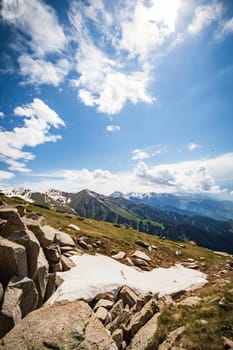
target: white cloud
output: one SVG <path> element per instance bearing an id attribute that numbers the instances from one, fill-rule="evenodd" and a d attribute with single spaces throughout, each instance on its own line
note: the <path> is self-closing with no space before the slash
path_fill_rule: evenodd
<path id="1" fill-rule="evenodd" d="M 150 157 L 154 157 L 159 155 L 165 153 L 165 148 L 163 145 L 159 144 L 160 145 L 150 146 L 144 149 L 135 149 L 131 152 L 132 154 L 132 160 L 142 160 Z"/>
<path id="2" fill-rule="evenodd" d="M 88 106 L 96 106 L 99 112 L 110 114 L 115 114 L 120 112 L 124 105 L 128 100 L 135 104 L 139 102 L 152 103 L 154 100 L 147 91 L 147 86 L 150 79 L 148 70 L 136 71 L 129 74 L 120 71 L 120 64 L 109 58 L 99 49 L 92 43 L 86 43 L 81 44 L 77 53 L 77 71 L 80 75 L 78 79 L 72 81 L 72 85 L 78 89 L 78 95 L 81 101 Z"/>
<path id="3" fill-rule="evenodd" d="M 6 115 L 4 113 L 0 111 L 0 118 L 2 118 Z"/>
<path id="4" fill-rule="evenodd" d="M 155 47 L 160 46 L 175 31 L 175 26 L 181 2 L 180 0 L 152 0 L 146 4 L 142 1 L 138 0 L 134 8 L 129 8 L 128 12 L 125 13 L 125 18 L 120 25 L 122 34 L 120 42 L 120 45 L 122 49 L 127 51 L 132 58 L 139 55 L 141 59 L 145 59 Z"/>
<path id="5" fill-rule="evenodd" d="M 205 166 L 194 162 L 186 162 L 175 164 L 168 164 L 160 165 L 150 168 L 148 168 L 146 164 L 142 162 L 139 162 L 136 169 L 135 174 L 143 183 L 150 185 L 163 185 L 166 187 L 172 187 L 174 192 L 207 192 L 211 193 L 220 191 L 220 187 L 217 185 Z"/>
<path id="6" fill-rule="evenodd" d="M 10 172 L 0 170 L 0 184 L 2 180 L 3 181 L 4 181 L 12 179 L 14 176 L 14 174 Z"/>
<path id="7" fill-rule="evenodd" d="M 136 149 L 132 151 L 132 160 L 140 160 L 145 159 L 149 157 L 150 157 L 150 155 L 146 150 L 140 149 Z"/>
<path id="8" fill-rule="evenodd" d="M 107 127 L 106 125 L 106 129 L 109 133 L 110 132 L 120 131 L 120 126 L 118 125 L 108 125 Z"/>
<path id="9" fill-rule="evenodd" d="M 211 23 L 220 19 L 222 14 L 222 4 L 216 1 L 209 5 L 204 5 L 198 6 L 195 10 L 195 14 L 191 24 L 189 25 L 188 30 L 191 34 L 197 34 L 205 28 L 209 26 Z"/>
<path id="10" fill-rule="evenodd" d="M 24 106 L 19 106 L 15 108 L 14 113 L 16 116 L 25 117 L 23 121 L 24 125 L 21 127 L 16 127 L 11 131 L 0 131 L 0 160 L 10 165 L 9 169 L 24 172 L 30 171 L 24 166 L 29 160 L 33 160 L 35 157 L 32 153 L 24 151 L 24 146 L 33 147 L 46 142 L 55 142 L 61 138 L 61 136 L 49 133 L 51 127 L 58 128 L 65 125 L 62 119 L 49 107 L 41 100 L 36 98 L 30 103 Z"/>
<path id="11" fill-rule="evenodd" d="M 190 151 L 194 151 L 196 149 L 200 147 L 200 145 L 192 142 L 188 144 L 187 147 Z"/>
<path id="12" fill-rule="evenodd" d="M 31 39 L 28 43 L 33 52 L 37 53 L 39 55 L 44 55 L 45 53 L 58 52 L 64 48 L 66 44 L 66 38 L 62 27 L 59 25 L 57 17 L 53 8 L 47 5 L 43 2 L 39 0 L 3 0 L 2 3 L 1 14 L 3 19 L 14 26 Z"/>
<path id="13" fill-rule="evenodd" d="M 58 60 L 56 64 L 50 62 L 44 59 L 34 59 L 29 55 L 25 54 L 20 56 L 18 60 L 20 67 L 20 74 L 26 78 L 26 82 L 25 80 L 24 83 L 39 85 L 40 84 L 49 84 L 57 86 L 62 82 L 68 73 L 70 69 L 70 62 L 66 59 L 62 59 Z"/>
<path id="14" fill-rule="evenodd" d="M 215 38 L 217 39 L 221 39 L 230 34 L 233 33 L 233 18 L 230 19 L 225 21 L 222 21 L 222 22 L 217 30 L 215 34 Z"/>
<path id="15" fill-rule="evenodd" d="M 34 190 L 44 191 L 50 188 L 55 188 L 69 192 L 76 192 L 86 188 L 104 194 L 109 194 L 115 191 L 127 192 L 161 192 L 174 193 L 178 192 L 182 193 L 200 193 L 220 195 L 230 194 L 233 189 L 233 180 L 232 176 L 233 172 L 233 153 L 225 154 L 218 157 L 205 160 L 188 161 L 184 162 L 169 164 L 162 164 L 150 167 L 140 160 L 133 171 L 121 173 L 113 173 L 107 170 L 98 169 L 94 170 L 83 169 L 79 170 L 71 169 L 61 169 L 55 172 L 47 174 L 34 174 L 34 177 L 39 177 L 40 181 L 27 182 L 21 183 L 20 186 L 32 188 Z"/>

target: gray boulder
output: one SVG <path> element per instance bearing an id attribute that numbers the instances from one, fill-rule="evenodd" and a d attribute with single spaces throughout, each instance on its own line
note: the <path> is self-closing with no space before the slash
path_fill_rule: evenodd
<path id="1" fill-rule="evenodd" d="M 61 252 L 60 248 L 57 244 L 54 244 L 50 245 L 44 249 L 45 255 L 49 263 L 55 263 L 55 264 L 59 262 L 61 256 Z"/>
<path id="2" fill-rule="evenodd" d="M 40 249 L 37 261 L 36 276 L 35 274 L 34 281 L 39 295 L 38 306 L 41 306 L 43 303 L 46 291 L 46 287 L 48 278 L 48 272 L 49 268 L 48 263 L 46 259 L 43 251 L 41 247 Z"/>
<path id="3" fill-rule="evenodd" d="M 119 300 L 120 298 L 123 302 L 123 303 L 124 308 L 127 304 L 130 308 L 133 306 L 137 303 L 138 297 L 138 295 L 132 290 L 127 286 L 123 286 L 119 292 L 118 297 Z"/>
<path id="4" fill-rule="evenodd" d="M 13 214 L 9 216 L 6 223 L 5 223 L 3 228 L 1 230 L 1 236 L 5 237 L 3 238 L 8 238 L 11 234 L 16 232 L 23 231 L 26 229 L 24 224 L 19 215 L 17 211 L 16 213 L 11 213 Z"/>
<path id="5" fill-rule="evenodd" d="M 127 338 L 131 339 L 140 328 L 157 312 L 159 311 L 156 300 L 152 299 L 150 301 L 145 304 L 143 308 L 132 316 L 129 323 L 126 328 Z"/>
<path id="6" fill-rule="evenodd" d="M 61 231 L 57 231 L 55 237 L 55 243 L 59 244 L 61 246 L 70 246 L 74 247 L 75 245 L 75 244 L 72 238 L 69 234 L 66 233 Z"/>
<path id="7" fill-rule="evenodd" d="M 88 304 L 82 301 L 76 301 L 72 302 L 65 302 L 57 303 L 50 307 L 43 307 L 29 314 L 6 335 L 1 342 L 5 345 L 0 346 L 1 350 L 6 350 L 56 349 L 73 349 L 82 350 L 87 349 L 110 350 L 117 350 L 117 347 L 109 333 L 102 324 L 94 315 Z"/>
<path id="8" fill-rule="evenodd" d="M 1 237 L 0 238 L 0 283 L 1 281 L 4 285 L 5 284 L 9 281 L 12 276 L 17 275 L 26 276 L 28 275 L 27 262 L 26 250 L 24 246 L 18 244 L 10 241 Z"/>
<path id="9" fill-rule="evenodd" d="M 54 243 L 55 237 L 57 230 L 52 227 L 48 225 L 44 225 L 46 226 L 39 226 L 39 228 L 37 232 L 35 232 L 36 236 L 40 243 L 40 244 L 42 247 L 44 249 Z"/>
<path id="10" fill-rule="evenodd" d="M 1 310 L 2 320 L 4 320 L 4 324 L 0 324 L 1 333 L 1 337 L 2 336 L 20 321 L 24 317 L 31 311 L 36 308 L 38 298 L 38 294 L 33 281 L 27 277 L 22 277 L 14 276 L 10 281 L 6 289 L 2 306 Z"/>
<path id="11" fill-rule="evenodd" d="M 61 257 L 62 270 L 65 271 L 67 271 L 76 266 L 74 262 L 70 259 L 68 259 L 70 258 L 63 255 Z"/>
<path id="12" fill-rule="evenodd" d="M 158 350 L 170 350 L 173 345 L 175 342 L 178 336 L 179 336 L 185 331 L 185 327 L 183 326 L 182 326 L 178 328 L 169 333 L 166 340 L 161 344 L 159 345 Z"/>
<path id="13" fill-rule="evenodd" d="M 40 245 L 39 242 L 34 234 L 34 233 L 27 229 L 13 233 L 7 238 L 11 241 L 19 244 L 25 247 L 27 256 L 28 274 L 29 277 L 33 279 L 35 276 L 37 269 L 37 262 L 39 254 L 40 249 Z"/>
<path id="14" fill-rule="evenodd" d="M 160 314 L 156 312 L 149 321 L 145 323 L 145 325 L 141 327 L 131 340 L 129 345 L 128 350 L 147 350 L 156 349 L 155 344 L 155 336 L 157 331 L 158 325 L 158 321 Z"/>
<path id="15" fill-rule="evenodd" d="M 0 305 L 1 307 L 1 303 L 3 299 L 4 291 L 2 284 L 0 282 Z"/>
<path id="16" fill-rule="evenodd" d="M 7 220 L 11 215 L 19 213 L 18 212 L 16 208 L 15 207 L 11 206 L 9 206 L 1 205 L 0 208 L 0 218 L 3 219 Z"/>

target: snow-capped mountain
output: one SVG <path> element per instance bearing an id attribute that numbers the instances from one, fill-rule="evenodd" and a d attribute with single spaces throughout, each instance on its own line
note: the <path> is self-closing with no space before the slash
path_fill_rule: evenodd
<path id="1" fill-rule="evenodd" d="M 10 189 L 2 190 L 2 194 L 3 193 L 9 197 L 18 197 L 25 200 L 26 201 L 30 202 L 34 202 L 32 198 L 32 193 L 33 193 L 30 189 L 22 187 L 21 188 L 15 189 Z"/>

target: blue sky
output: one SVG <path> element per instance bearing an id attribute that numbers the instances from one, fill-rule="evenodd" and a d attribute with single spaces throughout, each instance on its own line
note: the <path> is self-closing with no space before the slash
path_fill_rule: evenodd
<path id="1" fill-rule="evenodd" d="M 47 190 L 51 188 L 74 192 L 87 188 L 106 194 L 116 191 L 202 193 L 233 199 L 233 42 L 233 1 L 165 0 L 92 0 L 88 1 L 70 0 L 3 0 L 1 8 L 0 95 L 0 188 L 25 186 L 35 190 Z"/>

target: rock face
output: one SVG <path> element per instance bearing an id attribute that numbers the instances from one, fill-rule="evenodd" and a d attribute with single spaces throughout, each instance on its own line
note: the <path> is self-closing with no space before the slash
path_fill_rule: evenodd
<path id="1" fill-rule="evenodd" d="M 26 250 L 23 246 L 0 237 L 0 283 L 1 281 L 4 285 L 5 284 L 9 281 L 12 276 L 16 275 L 27 276 L 28 272 L 27 265 L 27 261 Z"/>
<path id="2" fill-rule="evenodd" d="M 37 305 L 38 295 L 35 285 L 33 281 L 27 277 L 13 277 L 10 281 L 5 292 L 1 311 L 0 324 L 0 336 L 2 336 L 21 320 L 26 314 L 35 309 Z"/>
<path id="3" fill-rule="evenodd" d="M 12 330 L 2 339 L 2 345 L 0 345 L 1 350 L 8 350 L 55 349 L 80 349 L 117 350 L 117 346 L 110 335 L 99 320 L 95 317 L 90 307 L 84 301 L 77 301 L 73 302 L 66 302 L 58 303 L 50 307 L 45 307 L 31 313 L 25 318 Z"/>
<path id="4" fill-rule="evenodd" d="M 147 350 L 154 349 L 154 343 L 156 331 L 157 331 L 158 321 L 160 314 L 156 313 L 135 335 L 132 339 L 128 348 L 128 350 Z"/>

